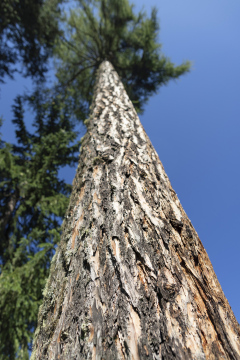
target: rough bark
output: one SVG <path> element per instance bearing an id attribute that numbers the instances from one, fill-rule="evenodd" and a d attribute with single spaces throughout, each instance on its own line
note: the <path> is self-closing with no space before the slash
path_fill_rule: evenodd
<path id="1" fill-rule="evenodd" d="M 39 313 L 39 322 L 32 359 L 110 359 L 240 359 L 240 329 L 218 281 L 206 252 L 197 234 L 182 207 L 172 187 L 156 152 L 147 136 L 118 76 L 109 62 L 105 61 L 100 67 L 87 132 L 83 140 L 79 164 L 68 211 L 64 222 L 62 239 L 51 266 L 51 272 L 44 293 L 44 301 Z"/>

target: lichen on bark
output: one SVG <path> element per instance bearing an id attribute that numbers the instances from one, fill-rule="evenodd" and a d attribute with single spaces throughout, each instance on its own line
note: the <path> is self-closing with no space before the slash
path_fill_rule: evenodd
<path id="1" fill-rule="evenodd" d="M 118 76 L 109 62 L 105 61 L 100 65 L 87 133 L 83 139 L 79 163 L 68 210 L 64 221 L 62 239 L 52 263 L 43 303 L 39 313 L 38 329 L 35 338 L 32 359 L 165 359 L 240 359 L 239 326 L 223 293 L 206 252 L 197 234 L 179 202 L 155 150 L 146 134 Z"/>

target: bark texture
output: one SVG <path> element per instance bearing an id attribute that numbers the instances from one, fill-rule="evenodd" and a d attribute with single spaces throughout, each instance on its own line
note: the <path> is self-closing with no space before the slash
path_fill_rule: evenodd
<path id="1" fill-rule="evenodd" d="M 100 67 L 87 132 L 83 140 L 79 164 L 68 211 L 63 226 L 62 240 L 52 262 L 50 276 L 44 291 L 44 301 L 39 313 L 39 321 L 32 359 L 89 359 L 96 360 L 135 359 L 240 359 L 240 329 L 218 281 L 206 252 L 197 234 L 182 207 L 172 187 L 156 152 L 147 136 L 118 76 L 109 62 L 105 61 Z"/>

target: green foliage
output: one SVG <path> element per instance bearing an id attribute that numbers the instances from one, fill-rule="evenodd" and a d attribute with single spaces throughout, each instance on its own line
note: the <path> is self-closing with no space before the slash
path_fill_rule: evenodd
<path id="1" fill-rule="evenodd" d="M 67 105 L 63 107 L 58 98 L 47 100 L 47 95 L 43 91 L 35 93 L 33 97 L 25 100 L 21 97 L 17 97 L 13 106 L 14 114 L 13 122 L 16 127 L 17 146 L 1 142 L 0 153 L 0 233 L 1 237 L 0 250 L 0 359 L 29 359 L 28 351 L 31 346 L 33 332 L 36 326 L 38 309 L 42 299 L 42 293 L 49 270 L 50 262 L 56 246 L 59 241 L 61 232 L 60 224 L 65 213 L 68 202 L 68 198 L 72 187 L 59 178 L 59 169 L 67 165 L 76 166 L 79 143 L 75 141 L 77 134 L 69 117 Z M 28 132 L 24 120 L 23 102 L 29 103 L 35 114 L 33 125 L 35 132 Z"/>
<path id="2" fill-rule="evenodd" d="M 46 61 L 51 53 L 55 37 L 60 33 L 58 23 L 58 19 L 60 15 L 60 10 L 59 5 L 63 0 L 1 0 L 0 23 L 0 82 L 7 75 L 11 77 L 17 69 L 17 65 L 20 60 L 23 64 L 25 69 L 24 74 L 27 75 L 42 77 L 44 73 L 47 69 L 47 65 Z"/>
<path id="3" fill-rule="evenodd" d="M 161 53 L 161 46 L 157 40 L 159 28 L 156 9 L 153 9 L 150 18 L 142 11 L 136 16 L 133 11 L 133 6 L 129 4 L 128 0 L 78 0 L 79 8 L 71 10 L 66 22 L 64 36 L 59 37 L 55 50 L 57 74 L 58 80 L 65 92 L 73 100 L 73 108 L 78 109 L 76 116 L 81 117 L 86 116 L 92 98 L 97 69 L 103 60 L 109 60 L 121 78 L 129 95 L 137 110 L 141 112 L 149 97 L 158 90 L 161 85 L 165 84 L 171 79 L 175 79 L 190 69 L 189 61 L 177 67 Z M 80 109 L 78 104 L 83 104 Z"/>

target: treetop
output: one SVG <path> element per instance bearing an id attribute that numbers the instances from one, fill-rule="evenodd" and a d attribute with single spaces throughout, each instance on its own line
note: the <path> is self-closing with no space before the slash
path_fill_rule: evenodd
<path id="1" fill-rule="evenodd" d="M 143 111 L 144 105 L 152 94 L 157 92 L 160 86 L 167 83 L 171 79 L 175 79 L 190 70 L 190 62 L 185 62 L 176 67 L 161 51 L 161 45 L 158 41 L 159 25 L 156 8 L 153 8 L 150 17 L 143 11 L 135 14 L 133 5 L 127 0 L 79 0 L 77 9 L 71 9 L 65 20 L 67 24 L 65 34 L 59 37 L 55 47 L 57 77 L 66 94 L 72 98 L 75 103 L 82 104 L 81 111 L 78 115 L 88 111 L 92 98 L 96 72 L 101 62 L 107 60 L 111 62 L 124 84 L 130 98 L 139 112 Z"/>

